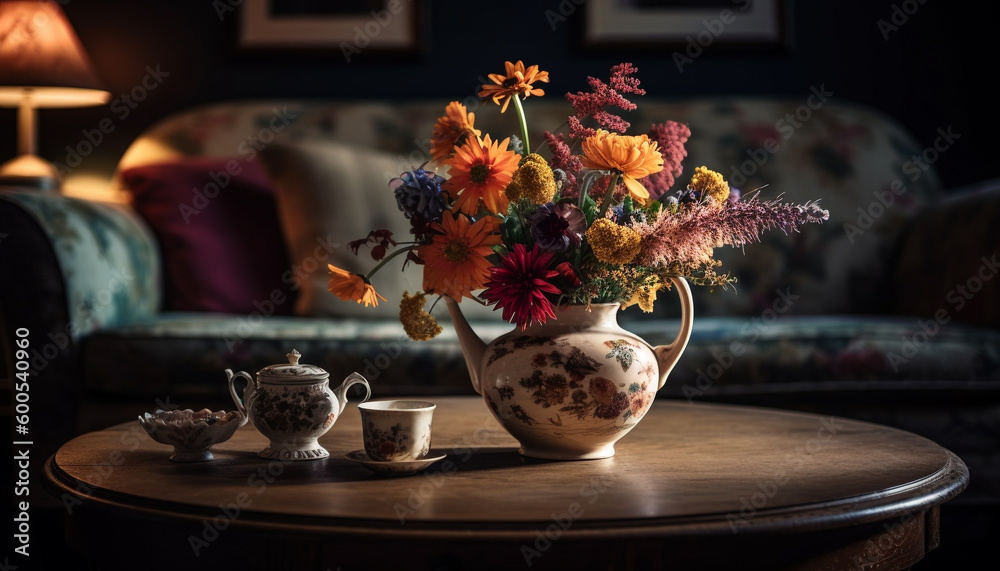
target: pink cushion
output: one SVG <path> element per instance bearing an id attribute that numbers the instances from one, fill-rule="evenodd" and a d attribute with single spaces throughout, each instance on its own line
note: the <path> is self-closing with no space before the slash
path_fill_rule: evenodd
<path id="1" fill-rule="evenodd" d="M 133 206 L 148 223 L 158 240 L 164 262 L 164 310 L 236 313 L 290 314 L 294 303 L 287 278 L 290 267 L 277 216 L 273 191 L 266 175 L 257 162 L 240 159 L 189 158 L 134 167 L 121 172 L 122 180 L 132 194 Z"/>

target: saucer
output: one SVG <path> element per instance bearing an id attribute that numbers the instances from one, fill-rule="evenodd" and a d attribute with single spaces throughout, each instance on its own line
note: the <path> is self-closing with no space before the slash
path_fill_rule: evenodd
<path id="1" fill-rule="evenodd" d="M 370 459 L 364 449 L 349 452 L 345 457 L 364 466 L 375 473 L 382 475 L 407 475 L 414 474 L 445 458 L 447 454 L 432 450 L 428 456 L 418 460 L 396 461 L 378 461 Z"/>

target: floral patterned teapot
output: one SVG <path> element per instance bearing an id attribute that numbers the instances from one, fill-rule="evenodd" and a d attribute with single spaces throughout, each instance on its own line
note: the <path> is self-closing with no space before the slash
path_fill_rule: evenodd
<path id="1" fill-rule="evenodd" d="M 364 385 L 366 392 L 363 402 L 371 396 L 370 386 L 363 376 L 355 372 L 348 376 L 338 388 L 331 390 L 329 386 L 329 374 L 318 366 L 298 363 L 302 354 L 294 350 L 286 355 L 289 363 L 270 365 L 258 371 L 255 378 L 242 370 L 234 374 L 231 369 L 226 369 L 231 395 L 238 408 L 262 434 L 270 440 L 270 444 L 257 454 L 262 458 L 288 460 L 311 460 L 329 457 L 329 452 L 318 443 L 318 438 L 329 430 L 347 406 L 347 389 L 356 384 Z M 237 393 L 235 380 L 241 377 L 247 380 L 242 400 Z"/>

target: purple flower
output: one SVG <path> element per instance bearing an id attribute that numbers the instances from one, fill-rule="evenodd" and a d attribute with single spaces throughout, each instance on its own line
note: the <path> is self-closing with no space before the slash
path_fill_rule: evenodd
<path id="1" fill-rule="evenodd" d="M 730 187 L 730 192 L 729 196 L 727 200 L 730 205 L 734 204 L 739 202 L 741 196 L 741 192 L 738 188 Z"/>
<path id="2" fill-rule="evenodd" d="M 579 246 L 583 235 L 586 231 L 586 221 L 583 211 L 575 205 L 569 202 L 549 203 L 539 206 L 531 216 L 530 225 L 531 233 L 536 242 L 542 249 L 553 252 L 562 252 Z"/>
<path id="3" fill-rule="evenodd" d="M 403 212 L 407 219 L 420 218 L 427 221 L 440 221 L 442 214 L 447 207 L 441 193 L 441 184 L 445 179 L 432 171 L 418 168 L 405 173 L 389 182 L 389 188 L 394 191 L 395 196 L 399 210 Z"/>

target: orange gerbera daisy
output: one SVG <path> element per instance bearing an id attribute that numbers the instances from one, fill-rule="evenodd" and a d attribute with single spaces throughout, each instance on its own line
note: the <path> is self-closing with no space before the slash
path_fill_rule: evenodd
<path id="1" fill-rule="evenodd" d="M 509 138 L 500 142 L 492 141 L 487 133 L 484 139 L 470 137 L 460 146 L 456 148 L 454 156 L 448 161 L 449 171 L 449 179 L 442 183 L 442 188 L 455 194 L 459 192 L 455 206 L 463 213 L 472 216 L 478 211 L 480 199 L 492 213 L 506 213 L 509 203 L 505 190 L 518 166 L 519 156 L 515 152 L 507 150 Z"/>
<path id="2" fill-rule="evenodd" d="M 638 180 L 649 175 L 663 170 L 663 160 L 656 141 L 651 141 L 647 135 L 631 136 L 621 135 L 600 129 L 593 135 L 582 141 L 581 147 L 583 152 L 582 164 L 586 168 L 616 171 L 622 175 L 622 179 L 631 196 L 645 206 L 651 203 L 649 192 Z"/>
<path id="3" fill-rule="evenodd" d="M 431 224 L 434 232 L 431 244 L 418 246 L 418 255 L 424 261 L 423 288 L 425 292 L 446 295 L 459 302 L 465 296 L 471 297 L 471 291 L 483 288 L 490 275 L 489 269 L 491 264 L 487 258 L 492 252 L 492 246 L 500 244 L 499 225 L 495 217 L 485 216 L 474 223 L 466 216 L 459 214 L 450 215 L 446 212 L 440 223 Z"/>
<path id="4" fill-rule="evenodd" d="M 431 145 L 431 157 L 438 162 L 443 162 L 450 157 L 455 146 L 463 142 L 468 135 L 480 136 L 480 130 L 474 128 L 475 114 L 467 112 L 467 107 L 456 101 L 447 104 L 444 115 L 438 118 L 432 130 Z"/>
<path id="5" fill-rule="evenodd" d="M 359 304 L 363 303 L 366 307 L 370 306 L 377 307 L 379 299 L 386 301 L 384 297 L 378 294 L 370 283 L 361 275 L 328 264 L 331 278 L 328 287 L 329 291 L 344 301 L 355 301 Z"/>
<path id="6" fill-rule="evenodd" d="M 548 72 L 539 70 L 537 65 L 533 65 L 526 69 L 520 60 L 515 63 L 505 62 L 505 74 L 488 74 L 489 79 L 495 84 L 483 84 L 479 96 L 484 99 L 490 98 L 499 106 L 503 100 L 501 112 L 505 111 L 512 97 L 522 93 L 526 99 L 529 95 L 543 96 L 544 91 L 533 86 L 533 82 L 549 82 Z"/>

